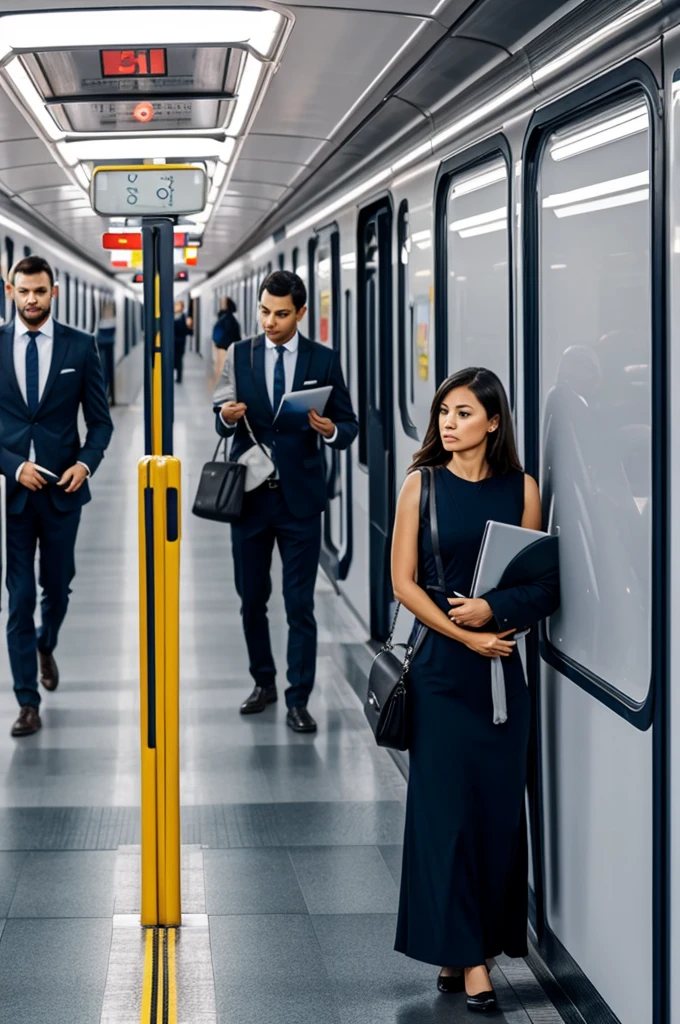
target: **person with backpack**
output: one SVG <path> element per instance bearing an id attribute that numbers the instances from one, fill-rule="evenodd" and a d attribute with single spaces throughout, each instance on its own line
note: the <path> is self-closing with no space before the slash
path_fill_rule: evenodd
<path id="1" fill-rule="evenodd" d="M 228 297 L 222 297 L 220 301 L 220 311 L 212 332 L 212 338 L 214 345 L 214 368 L 216 381 L 221 376 L 227 351 L 231 344 L 242 339 L 239 323 L 235 316 L 236 306 L 232 299 Z"/>

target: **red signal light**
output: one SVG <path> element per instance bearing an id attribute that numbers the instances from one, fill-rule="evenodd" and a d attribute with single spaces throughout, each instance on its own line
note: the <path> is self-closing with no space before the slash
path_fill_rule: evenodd
<path id="1" fill-rule="evenodd" d="M 135 274 L 134 274 L 132 279 L 133 283 L 140 284 L 142 284 L 144 279 L 143 274 L 144 273 L 137 273 Z"/>
<path id="2" fill-rule="evenodd" d="M 141 102 L 136 105 L 133 110 L 133 117 L 141 123 L 146 123 L 152 120 L 154 116 L 154 110 L 153 106 L 150 102 L 147 101 Z"/>

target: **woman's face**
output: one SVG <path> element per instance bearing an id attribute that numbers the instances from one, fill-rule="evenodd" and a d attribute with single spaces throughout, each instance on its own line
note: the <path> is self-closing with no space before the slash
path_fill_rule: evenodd
<path id="1" fill-rule="evenodd" d="M 443 446 L 446 452 L 461 453 L 474 450 L 484 444 L 489 434 L 498 428 L 499 416 L 489 418 L 484 407 L 471 390 L 467 387 L 458 387 L 448 392 L 444 397 L 439 409 L 439 428 Z"/>

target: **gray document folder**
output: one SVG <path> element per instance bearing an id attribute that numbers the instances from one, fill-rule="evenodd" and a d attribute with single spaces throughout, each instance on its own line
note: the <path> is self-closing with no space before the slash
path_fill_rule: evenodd
<path id="1" fill-rule="evenodd" d="M 506 568 L 514 558 L 540 538 L 547 537 L 546 533 L 489 520 L 486 526 L 475 571 L 471 592 L 471 597 L 478 597 L 498 587 Z"/>

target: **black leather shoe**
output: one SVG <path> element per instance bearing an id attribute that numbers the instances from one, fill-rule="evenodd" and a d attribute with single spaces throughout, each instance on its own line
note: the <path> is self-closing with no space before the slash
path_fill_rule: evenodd
<path id="1" fill-rule="evenodd" d="M 266 706 L 276 702 L 278 698 L 277 692 L 275 686 L 264 687 L 260 686 L 255 686 L 252 692 L 249 696 L 242 704 L 240 708 L 240 713 L 244 715 L 258 713 L 264 711 Z"/>
<path id="2" fill-rule="evenodd" d="M 19 716 L 12 726 L 11 732 L 11 736 L 16 737 L 21 737 L 33 734 L 41 728 L 41 722 L 39 713 L 37 709 L 31 706 L 25 706 L 21 708 Z"/>
<path id="3" fill-rule="evenodd" d="M 305 707 L 290 707 L 287 713 L 287 725 L 294 731 L 304 733 L 312 733 L 317 731 L 317 724 L 309 713 Z"/>
<path id="4" fill-rule="evenodd" d="M 437 987 L 440 992 L 445 993 L 460 993 L 464 991 L 465 986 L 463 969 L 454 974 L 446 974 L 440 973 L 437 980 Z"/>
<path id="5" fill-rule="evenodd" d="M 467 995 L 467 1005 L 469 1011 L 484 1013 L 494 1012 L 497 1008 L 497 1002 L 495 992 L 492 990 L 473 995 Z"/>
<path id="6" fill-rule="evenodd" d="M 39 680 L 46 690 L 53 691 L 57 689 L 59 682 L 59 673 L 57 665 L 52 653 L 45 653 L 38 650 L 39 672 Z"/>

